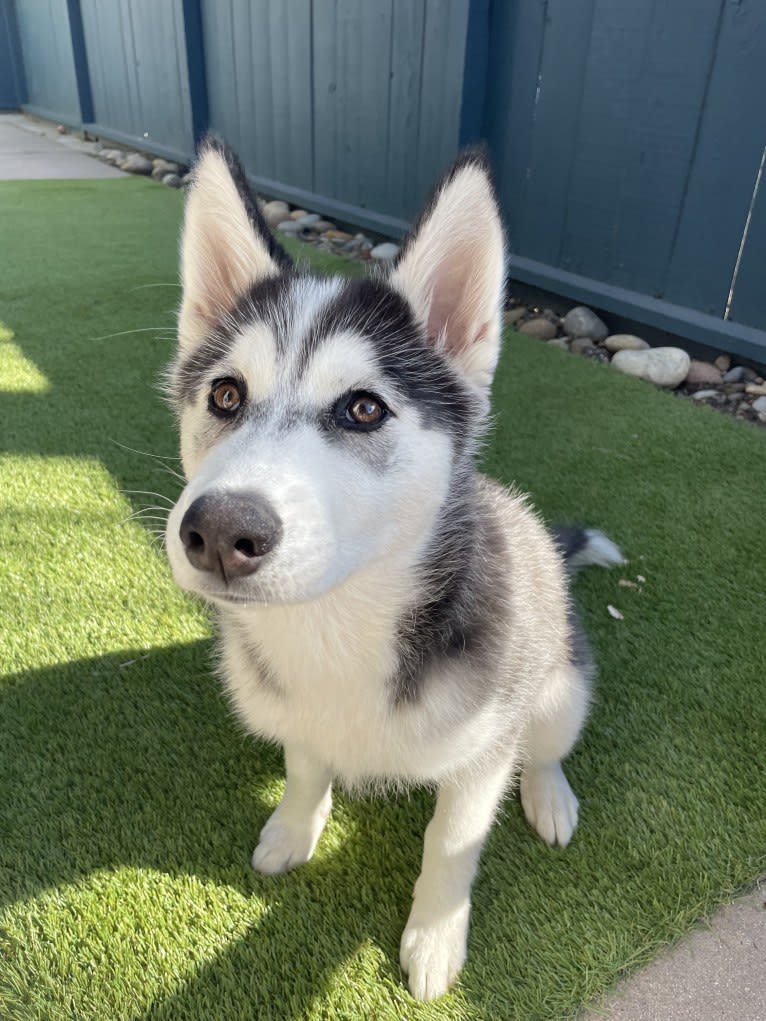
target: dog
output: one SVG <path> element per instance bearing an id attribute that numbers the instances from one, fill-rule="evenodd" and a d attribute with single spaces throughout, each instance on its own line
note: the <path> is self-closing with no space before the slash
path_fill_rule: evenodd
<path id="1" fill-rule="evenodd" d="M 287 779 L 281 802 L 261 830 L 251 865 L 262 874 L 280 873 L 310 860 L 330 812 L 333 781 L 348 788 L 430 785 L 438 790 L 435 812 L 425 831 L 422 866 L 401 940 L 400 961 L 413 997 L 427 1001 L 445 994 L 465 961 L 472 886 L 482 846 L 503 797 L 517 778 L 526 820 L 548 844 L 566 846 L 576 826 L 579 805 L 561 768 L 585 721 L 593 666 L 568 593 L 567 567 L 622 562 L 618 547 L 597 530 L 548 531 L 525 498 L 478 474 L 474 461 L 488 422 L 489 392 L 500 349 L 505 271 L 503 230 L 487 164 L 479 152 L 464 153 L 441 180 L 390 270 L 361 279 L 322 278 L 297 270 L 267 227 L 235 154 L 221 141 L 209 137 L 201 147 L 188 192 L 181 244 L 182 293 L 177 354 L 168 371 L 168 393 L 177 413 L 186 486 L 168 518 L 165 544 L 176 582 L 217 608 L 225 688 L 248 732 L 283 745 Z"/>

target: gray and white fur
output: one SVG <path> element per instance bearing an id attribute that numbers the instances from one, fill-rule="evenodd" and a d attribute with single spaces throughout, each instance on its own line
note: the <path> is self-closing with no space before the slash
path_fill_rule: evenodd
<path id="1" fill-rule="evenodd" d="M 329 815 L 333 781 L 351 788 L 432 785 L 439 789 L 435 813 L 426 830 L 422 866 L 401 943 L 401 964 L 415 998 L 430 1000 L 446 992 L 465 961 L 472 884 L 483 842 L 503 797 L 517 778 L 528 823 L 551 845 L 567 845 L 576 826 L 578 804 L 561 767 L 586 717 L 591 661 L 568 595 L 565 556 L 575 565 L 619 563 L 619 550 L 599 531 L 570 529 L 551 535 L 523 497 L 478 474 L 473 461 L 486 425 L 490 386 L 500 349 L 504 264 L 504 238 L 488 170 L 480 154 L 466 153 L 441 181 L 390 274 L 360 280 L 322 279 L 297 271 L 267 229 L 234 154 L 214 138 L 203 146 L 188 194 L 181 250 L 183 292 L 177 356 L 168 373 L 169 390 L 178 413 L 186 486 L 168 520 L 167 550 L 177 582 L 217 607 L 222 650 L 221 677 L 247 730 L 284 746 L 287 777 L 283 799 L 262 830 L 251 862 L 262 873 L 279 873 L 309 860 Z"/>

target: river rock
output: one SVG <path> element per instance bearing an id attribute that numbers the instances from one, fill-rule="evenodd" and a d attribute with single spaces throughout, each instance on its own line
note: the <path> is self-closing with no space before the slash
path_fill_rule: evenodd
<path id="1" fill-rule="evenodd" d="M 726 372 L 723 377 L 724 382 L 731 383 L 739 383 L 744 381 L 745 377 L 745 368 L 742 366 L 735 366 Z"/>
<path id="2" fill-rule="evenodd" d="M 699 360 L 691 359 L 689 370 L 686 377 L 686 383 L 691 385 L 706 384 L 717 384 L 722 382 L 722 375 L 719 369 L 715 365 Z"/>
<path id="3" fill-rule="evenodd" d="M 174 173 L 169 173 L 162 177 L 161 181 L 164 185 L 175 188 L 179 188 L 183 185 L 180 176 Z"/>
<path id="4" fill-rule="evenodd" d="M 564 318 L 562 325 L 565 333 L 573 337 L 589 337 L 592 341 L 599 343 L 605 340 L 609 333 L 608 329 L 601 319 L 591 310 L 585 306 L 577 306 L 569 311 Z"/>
<path id="5" fill-rule="evenodd" d="M 262 208 L 262 213 L 269 227 L 273 229 L 283 222 L 289 219 L 289 206 L 285 202 L 278 200 L 267 202 Z"/>
<path id="6" fill-rule="evenodd" d="M 713 364 L 718 368 L 721 373 L 725 373 L 731 368 L 731 356 L 725 353 L 722 353 L 714 359 Z"/>
<path id="7" fill-rule="evenodd" d="M 519 322 L 519 320 L 526 316 L 528 311 L 526 307 L 522 306 L 518 306 L 504 311 L 504 324 L 507 326 L 513 326 Z"/>
<path id="8" fill-rule="evenodd" d="M 160 158 L 155 158 L 152 162 L 152 167 L 151 176 L 156 180 L 163 181 L 164 177 L 171 174 L 180 176 L 180 167 L 178 163 Z"/>
<path id="9" fill-rule="evenodd" d="M 548 340 L 552 339 L 556 336 L 557 330 L 556 325 L 546 318 L 540 316 L 528 320 L 522 323 L 518 328 L 520 333 L 543 340 Z"/>
<path id="10" fill-rule="evenodd" d="M 296 220 L 287 219 L 277 224 L 277 229 L 283 232 L 283 233 L 297 235 L 303 229 Z"/>
<path id="11" fill-rule="evenodd" d="M 120 169 L 130 173 L 148 175 L 153 169 L 151 161 L 145 157 L 137 153 L 132 153 L 119 163 Z"/>
<path id="12" fill-rule="evenodd" d="M 675 388 L 686 378 L 691 360 L 688 354 L 680 348 L 670 347 L 661 347 L 644 350 L 623 350 L 616 353 L 612 360 L 612 365 L 623 373 L 641 378 L 664 388 Z"/>
<path id="13" fill-rule="evenodd" d="M 650 345 L 644 340 L 634 335 L 626 334 L 615 334 L 607 337 L 604 344 L 607 350 L 614 353 L 623 350 L 644 350 L 648 349 Z"/>
<path id="14" fill-rule="evenodd" d="M 399 253 L 399 246 L 391 242 L 384 242 L 371 249 L 370 256 L 374 259 L 380 261 L 389 261 L 395 259 Z"/>
<path id="15" fill-rule="evenodd" d="M 753 410 L 754 410 L 760 414 L 766 412 L 766 396 L 760 396 L 753 402 L 752 406 Z"/>

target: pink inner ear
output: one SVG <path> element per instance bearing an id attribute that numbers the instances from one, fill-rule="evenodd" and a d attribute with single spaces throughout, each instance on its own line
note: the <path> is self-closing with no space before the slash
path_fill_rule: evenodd
<path id="1" fill-rule="evenodd" d="M 428 337 L 432 344 L 438 344 L 440 336 L 443 349 L 450 354 L 456 354 L 461 350 L 470 345 L 475 338 L 466 335 L 470 322 L 470 309 L 466 309 L 466 278 L 469 272 L 461 272 L 461 260 L 453 256 L 449 265 L 441 267 L 434 275 L 431 303 L 429 311 L 427 329 Z"/>

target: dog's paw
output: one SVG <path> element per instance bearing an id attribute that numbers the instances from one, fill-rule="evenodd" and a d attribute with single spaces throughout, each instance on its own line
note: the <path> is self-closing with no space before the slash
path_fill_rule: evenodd
<path id="1" fill-rule="evenodd" d="M 565 776 L 560 763 L 542 768 L 528 768 L 522 774 L 520 785 L 521 802 L 527 821 L 549 845 L 564 847 L 569 843 L 577 825 L 578 815 L 578 801 Z"/>
<path id="2" fill-rule="evenodd" d="M 402 936 L 400 950 L 400 962 L 402 970 L 408 977 L 408 986 L 413 997 L 422 1001 L 434 1000 L 446 993 L 463 967 L 466 957 L 469 905 L 429 922 L 418 918 L 414 907 Z"/>
<path id="3" fill-rule="evenodd" d="M 269 819 L 260 834 L 259 842 L 253 853 L 251 861 L 253 869 L 261 873 L 272 875 L 284 872 L 306 862 L 311 858 L 324 824 L 324 818 L 318 826 L 318 820 L 311 819 L 300 823 L 280 818 L 277 810 Z"/>

